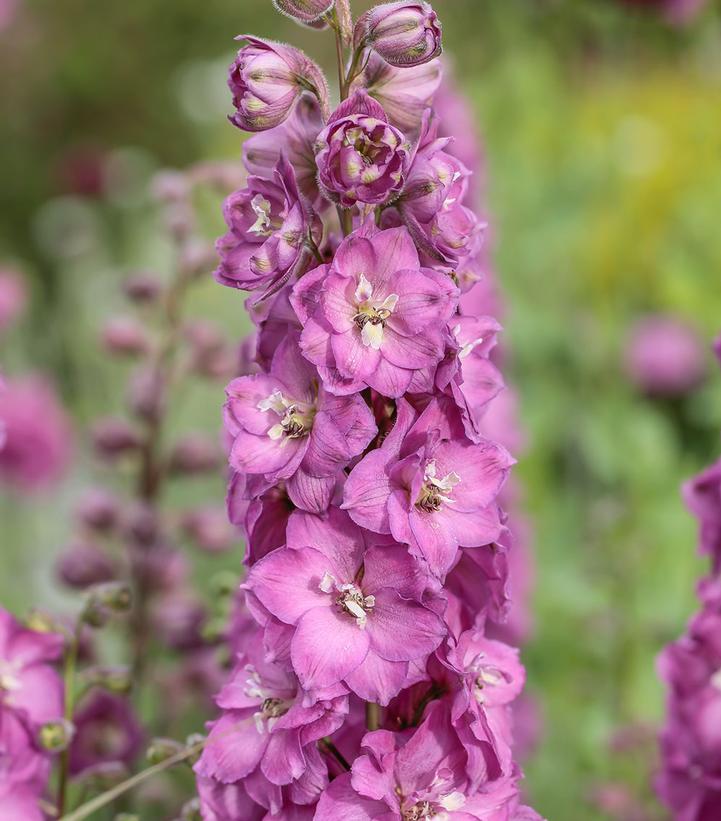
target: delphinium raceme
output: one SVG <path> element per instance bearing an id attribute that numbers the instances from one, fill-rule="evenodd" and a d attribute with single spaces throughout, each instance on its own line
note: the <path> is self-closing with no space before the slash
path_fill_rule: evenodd
<path id="1" fill-rule="evenodd" d="M 482 272 L 483 224 L 465 202 L 471 171 L 454 155 L 431 104 L 440 79 L 441 26 L 426 2 L 395 2 L 378 6 L 354 21 L 347 1 L 277 0 L 278 7 L 301 23 L 334 30 L 338 52 L 340 105 L 331 111 L 327 84 L 319 67 L 293 47 L 246 35 L 230 71 L 235 126 L 258 133 L 243 144 L 248 183 L 224 203 L 227 232 L 219 241 L 218 282 L 251 292 L 247 305 L 256 325 L 255 356 L 228 386 L 224 415 L 230 460 L 229 516 L 246 531 L 248 568 L 229 636 L 236 666 L 216 700 L 222 712 L 210 730 L 197 765 L 200 813 L 205 821 L 276 819 L 316 821 L 538 819 L 519 799 L 519 768 L 514 761 L 510 707 L 524 685 L 517 649 L 489 636 L 486 628 L 507 619 L 509 540 L 499 497 L 514 459 L 484 432 L 484 408 L 500 389 L 500 376 L 487 363 L 500 328 L 494 317 L 466 312 L 458 303 Z"/>
<path id="2" fill-rule="evenodd" d="M 667 718 L 661 736 L 661 768 L 656 781 L 657 793 L 678 821 L 709 821 L 721 817 L 721 733 L 718 719 L 721 709 L 721 459 L 684 486 L 684 497 L 689 508 L 699 521 L 700 552 L 711 558 L 711 573 L 699 583 L 698 592 L 701 609 L 691 620 L 684 635 L 664 649 L 659 660 L 659 672 L 667 687 Z M 721 337 L 714 348 L 721 362 Z"/>
<path id="3" fill-rule="evenodd" d="M 174 252 L 173 272 L 167 277 L 146 272 L 131 275 L 123 285 L 131 311 L 105 322 L 100 342 L 112 358 L 132 361 L 126 393 L 127 416 L 100 419 L 92 428 L 92 441 L 100 458 L 105 486 L 94 486 L 81 496 L 75 509 L 75 538 L 59 554 L 56 573 L 62 583 L 83 596 L 72 620 L 34 611 L 21 621 L 0 608 L 0 818 L 10 821 L 40 821 L 48 817 L 87 817 L 96 802 L 108 803 L 135 782 L 130 776 L 144 750 L 160 770 L 191 757 L 199 747 L 193 736 L 184 744 L 156 736 L 182 732 L 189 709 L 193 725 L 207 714 L 211 696 L 221 684 L 223 652 L 217 621 L 224 629 L 232 587 L 218 579 L 225 593 L 209 613 L 191 582 L 191 564 L 184 548 L 189 545 L 214 554 L 240 542 L 222 510 L 204 504 L 180 505 L 168 498 L 171 482 L 211 474 L 220 475 L 223 456 L 218 433 L 179 432 L 171 415 L 176 398 L 195 379 L 226 380 L 237 371 L 237 355 L 216 326 L 184 317 L 185 298 L 215 257 L 197 228 L 192 199 L 195 187 L 209 185 L 226 194 L 239 182 L 234 168 L 201 164 L 185 173 L 162 173 L 153 184 L 162 207 L 164 226 Z M 70 424 L 45 386 L 34 381 L 12 379 L 0 386 L 0 478 L 24 494 L 50 481 L 66 463 Z M 18 288 L 5 288 L 4 304 L 5 326 L 19 313 Z M 156 805 L 177 809 L 183 797 L 156 795 Z M 124 666 L 108 665 L 109 648 L 113 658 L 127 662 Z M 106 639 L 104 628 L 115 625 L 114 637 Z"/>

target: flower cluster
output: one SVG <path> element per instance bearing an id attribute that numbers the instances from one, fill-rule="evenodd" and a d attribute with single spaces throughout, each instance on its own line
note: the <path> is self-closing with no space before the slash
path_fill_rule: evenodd
<path id="1" fill-rule="evenodd" d="M 45 796 L 51 766 L 50 753 L 58 737 L 64 735 L 63 718 L 63 683 L 53 664 L 62 656 L 63 637 L 55 633 L 30 629 L 22 625 L 5 610 L 0 609 L 0 817 L 28 821 L 43 821 L 44 815 L 39 808 L 39 800 Z"/>
<path id="2" fill-rule="evenodd" d="M 247 569 L 230 635 L 235 668 L 216 700 L 222 714 L 212 725 L 196 771 L 204 821 L 267 819 L 507 820 L 539 818 L 520 802 L 510 707 L 524 686 L 518 651 L 489 632 L 507 618 L 510 539 L 500 497 L 514 459 L 489 433 L 489 406 L 504 385 L 491 357 L 500 327 L 494 318 L 465 310 L 461 298 L 480 278 L 483 225 L 467 203 L 471 172 L 453 152 L 432 103 L 440 81 L 440 24 L 427 2 L 388 2 L 361 17 L 348 37 L 340 2 L 332 13 L 298 0 L 279 5 L 303 23 L 326 22 L 350 50 L 341 67 L 341 103 L 332 113 L 319 69 L 292 48 L 249 37 L 230 70 L 236 125 L 259 132 L 244 144 L 248 184 L 225 202 L 227 233 L 219 242 L 218 282 L 250 291 L 256 355 L 228 386 L 224 414 L 230 471 L 228 515 L 247 535 Z"/>
<path id="3" fill-rule="evenodd" d="M 712 558 L 712 572 L 697 587 L 702 609 L 691 620 L 684 635 L 664 649 L 659 659 L 659 673 L 667 687 L 667 719 L 660 738 L 662 765 L 656 784 L 658 794 L 679 821 L 700 821 L 721 816 L 721 734 L 719 730 L 718 717 L 721 705 L 721 575 L 721 460 L 684 486 L 684 495 L 687 505 L 697 518 L 700 526 L 700 550 Z M 716 351 L 721 361 L 721 338 L 716 345 Z"/>

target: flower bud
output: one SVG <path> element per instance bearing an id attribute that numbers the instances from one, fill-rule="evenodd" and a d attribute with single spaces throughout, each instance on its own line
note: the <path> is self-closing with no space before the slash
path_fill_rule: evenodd
<path id="1" fill-rule="evenodd" d="M 58 719 L 44 724 L 39 728 L 38 735 L 38 742 L 41 748 L 52 753 L 57 753 L 67 749 L 75 733 L 75 729 L 72 723 L 64 719 Z"/>
<path id="2" fill-rule="evenodd" d="M 220 464 L 219 448 L 215 442 L 200 434 L 189 434 L 175 444 L 169 459 L 169 469 L 173 474 L 190 475 L 201 474 L 217 470 Z"/>
<path id="3" fill-rule="evenodd" d="M 75 515 L 81 523 L 92 530 L 104 533 L 111 531 L 116 527 L 119 517 L 118 503 L 114 495 L 102 488 L 94 488 L 87 491 L 80 500 L 76 508 Z"/>
<path id="4" fill-rule="evenodd" d="M 336 0 L 273 0 L 274 5 L 278 11 L 295 20 L 302 23 L 309 24 L 316 22 L 333 8 Z"/>
<path id="5" fill-rule="evenodd" d="M 402 0 L 396 2 L 380 5 L 370 10 L 358 20 L 354 35 L 356 47 L 369 46 L 389 64 L 400 67 L 405 67 L 421 65 L 440 55 L 441 51 L 441 24 L 431 6 L 423 1 Z"/>
<path id="6" fill-rule="evenodd" d="M 146 353 L 149 347 L 149 341 L 143 328 L 134 318 L 126 316 L 119 316 L 110 319 L 105 325 L 102 332 L 103 345 L 109 353 L 116 355 L 133 356 L 138 356 Z"/>
<path id="7" fill-rule="evenodd" d="M 82 616 L 84 622 L 93 627 L 103 627 L 113 615 L 125 614 L 130 610 L 132 603 L 130 588 L 125 582 L 109 582 L 104 584 L 97 585 L 90 589 Z"/>
<path id="8" fill-rule="evenodd" d="M 123 285 L 123 290 L 127 298 L 132 302 L 139 304 L 149 304 L 155 302 L 158 298 L 162 290 L 162 286 L 159 280 L 151 273 L 142 272 L 133 275 L 128 278 Z"/>
<path id="9" fill-rule="evenodd" d="M 88 687 L 98 687 L 106 691 L 120 695 L 126 695 L 132 690 L 132 679 L 130 671 L 127 667 L 94 666 L 83 671 L 82 678 L 84 684 Z"/>
<path id="10" fill-rule="evenodd" d="M 228 551 L 236 541 L 237 535 L 235 528 L 228 522 L 227 515 L 223 509 L 205 508 L 190 511 L 184 515 L 181 521 L 181 526 L 186 536 L 196 544 L 201 550 L 211 553 L 218 553 Z"/>
<path id="11" fill-rule="evenodd" d="M 129 769 L 122 761 L 110 761 L 93 765 L 84 769 L 75 779 L 77 783 L 85 787 L 90 793 L 100 793 L 108 790 L 126 780 L 130 774 Z"/>
<path id="12" fill-rule="evenodd" d="M 96 584 L 111 581 L 116 577 L 116 568 L 108 555 L 99 547 L 91 543 L 75 543 L 64 549 L 58 558 L 56 565 L 56 572 L 60 581 L 69 587 L 76 589 L 83 589 Z"/>
<path id="13" fill-rule="evenodd" d="M 140 367 L 132 375 L 129 383 L 128 394 L 128 404 L 131 410 L 139 417 L 149 422 L 156 421 L 164 411 L 166 395 L 164 380 L 162 375 L 155 367 Z"/>
<path id="14" fill-rule="evenodd" d="M 97 421 L 93 427 L 92 432 L 93 444 L 99 455 L 109 458 L 116 458 L 125 453 L 136 450 L 140 447 L 140 438 L 125 420 L 109 417 Z"/>
<path id="15" fill-rule="evenodd" d="M 242 36 L 236 39 L 246 40 L 249 44 L 240 49 L 229 70 L 228 85 L 232 93 L 236 113 L 229 117 L 230 121 L 239 128 L 249 131 L 263 131 L 277 126 L 287 118 L 304 90 L 314 93 L 324 109 L 328 104 L 327 83 L 319 68 L 298 49 L 271 41 L 249 36 Z"/>
<path id="16" fill-rule="evenodd" d="M 173 739 L 165 738 L 153 738 L 150 743 L 145 756 L 150 764 L 158 764 L 176 755 L 185 748 L 181 743 Z"/>

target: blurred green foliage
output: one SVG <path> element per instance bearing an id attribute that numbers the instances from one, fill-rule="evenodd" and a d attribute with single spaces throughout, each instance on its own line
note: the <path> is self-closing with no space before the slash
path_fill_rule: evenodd
<path id="1" fill-rule="evenodd" d="M 678 498 L 679 483 L 717 456 L 721 420 L 721 379 L 710 359 L 708 384 L 678 403 L 656 403 L 636 393 L 622 375 L 622 355 L 630 324 L 645 312 L 670 311 L 690 322 L 709 340 L 721 327 L 721 238 L 717 227 L 721 187 L 721 18 L 714 3 L 690 26 L 678 30 L 610 0 L 506 0 L 502 3 L 438 0 L 449 51 L 454 52 L 458 78 L 472 99 L 485 140 L 497 267 L 509 306 L 506 321 L 512 379 L 519 389 L 531 446 L 518 467 L 536 530 L 536 631 L 525 653 L 531 690 L 541 706 L 545 731 L 526 768 L 530 801 L 552 821 L 611 818 L 590 799 L 601 784 L 621 782 L 648 808 L 649 817 L 664 817 L 651 801 L 648 781 L 654 766 L 653 727 L 661 715 L 663 693 L 654 673 L 654 659 L 661 645 L 677 635 L 693 608 L 693 586 L 705 565 L 695 557 L 695 527 Z M 166 269 L 170 261 L 144 190 L 154 168 L 239 155 L 240 135 L 223 121 L 228 102 L 223 76 L 235 33 L 249 30 L 304 45 L 330 67 L 330 38 L 300 29 L 273 14 L 269 0 L 130 0 L 98 6 L 88 0 L 28 0 L 4 38 L 0 92 L 3 102 L 0 248 L 7 259 L 25 260 L 36 300 L 33 312 L 3 351 L 2 367 L 12 372 L 31 365 L 55 372 L 82 430 L 91 417 L 120 407 L 123 381 L 95 345 L 97 327 L 120 304 L 115 292 L 122 272 L 132 267 Z M 89 471 L 81 448 L 79 474 L 58 499 L 4 503 L 2 601 L 18 608 L 51 595 L 49 559 L 67 535 L 66 510 Z M 207 282 L 191 306 L 191 313 L 218 320 L 237 338 L 247 326 L 240 296 Z M 216 426 L 221 398 L 216 386 L 196 390 L 173 415 L 177 426 Z M 205 202 L 209 236 L 218 231 L 218 202 Z M 181 492 L 220 496 L 218 484 Z"/>

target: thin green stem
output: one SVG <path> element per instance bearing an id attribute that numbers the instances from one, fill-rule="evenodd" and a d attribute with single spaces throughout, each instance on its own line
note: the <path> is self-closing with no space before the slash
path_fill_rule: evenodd
<path id="1" fill-rule="evenodd" d="M 365 708 L 366 718 L 366 726 L 369 731 L 374 731 L 379 729 L 380 725 L 380 708 L 378 704 L 373 702 L 366 702 Z"/>
<path id="2" fill-rule="evenodd" d="M 130 790 L 158 774 L 190 758 L 201 751 L 205 742 L 203 741 L 182 750 L 171 757 L 149 768 L 138 773 L 107 791 L 95 797 L 68 815 L 62 815 L 59 821 L 82 821 Z"/>
<path id="3" fill-rule="evenodd" d="M 351 766 L 342 754 L 332 742 L 327 738 L 323 738 L 320 743 L 320 746 L 334 757 L 345 770 L 350 771 Z"/>

